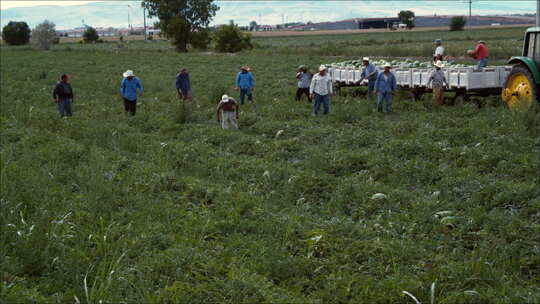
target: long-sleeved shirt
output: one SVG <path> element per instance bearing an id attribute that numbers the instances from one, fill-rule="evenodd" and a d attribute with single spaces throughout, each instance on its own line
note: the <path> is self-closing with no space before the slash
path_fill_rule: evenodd
<path id="1" fill-rule="evenodd" d="M 369 63 L 367 67 L 364 68 L 361 74 L 362 79 L 364 79 L 366 78 L 370 81 L 375 81 L 377 78 L 378 71 L 375 65 Z M 372 77 L 368 75 L 372 74 L 373 73 Z"/>
<path id="2" fill-rule="evenodd" d="M 386 76 L 384 72 L 378 74 L 377 79 L 375 83 L 375 90 L 382 93 L 389 92 L 393 91 L 397 89 L 397 84 L 396 79 L 393 73 L 389 72 Z"/>
<path id="3" fill-rule="evenodd" d="M 238 73 L 236 79 L 236 86 L 242 89 L 250 89 L 254 87 L 255 81 L 255 80 L 251 72 L 243 71 Z"/>
<path id="4" fill-rule="evenodd" d="M 183 91 L 189 91 L 190 89 L 190 81 L 189 74 L 185 73 L 179 73 L 178 75 L 177 73 L 176 79 L 175 86 L 176 84 L 176 89 L 179 89 Z"/>
<path id="5" fill-rule="evenodd" d="M 53 98 L 56 100 L 62 101 L 67 100 L 72 100 L 73 98 L 73 91 L 71 86 L 68 82 L 60 81 L 56 84 L 56 85 L 53 91 Z"/>
<path id="6" fill-rule="evenodd" d="M 310 87 L 310 94 L 316 93 L 316 94 L 324 96 L 325 95 L 332 94 L 333 92 L 332 83 L 330 78 L 328 74 L 326 74 L 322 76 L 318 73 L 313 76 Z"/>
<path id="7" fill-rule="evenodd" d="M 480 60 L 488 57 L 488 51 L 487 47 L 483 44 L 482 43 L 478 43 L 475 48 L 474 53 L 474 57 L 476 60 Z"/>
<path id="8" fill-rule="evenodd" d="M 298 88 L 309 88 L 311 83 L 312 78 L 312 74 L 307 72 L 299 72 L 296 77 L 298 80 Z"/>
<path id="9" fill-rule="evenodd" d="M 126 77 L 122 79 L 120 91 L 122 96 L 123 97 L 129 100 L 133 101 L 137 99 L 137 89 L 141 92 L 143 92 L 143 88 L 139 79 L 140 78 L 134 77 L 131 81 Z"/>
<path id="10" fill-rule="evenodd" d="M 427 85 L 429 86 L 432 82 L 433 86 L 443 86 L 443 85 L 447 86 L 448 84 L 445 77 L 444 72 L 440 69 L 435 69 L 431 74 L 428 80 Z"/>

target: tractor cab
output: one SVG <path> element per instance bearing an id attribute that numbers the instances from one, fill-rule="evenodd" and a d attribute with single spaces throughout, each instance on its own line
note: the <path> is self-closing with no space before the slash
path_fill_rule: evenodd
<path id="1" fill-rule="evenodd" d="M 507 62 L 512 68 L 506 79 L 502 94 L 502 98 L 509 108 L 529 108 L 535 100 L 540 103 L 539 94 L 540 96 L 540 74 L 539 70 L 540 64 L 540 27 L 533 27 L 526 30 L 522 56 L 513 57 Z"/>

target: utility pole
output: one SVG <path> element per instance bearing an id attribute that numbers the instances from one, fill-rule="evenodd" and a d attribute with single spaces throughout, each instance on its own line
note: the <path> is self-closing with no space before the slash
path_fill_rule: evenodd
<path id="1" fill-rule="evenodd" d="M 540 27 L 540 0 L 537 0 L 537 4 L 536 17 L 536 26 L 539 27 Z"/>
<path id="2" fill-rule="evenodd" d="M 472 0 L 469 0 L 469 17 L 468 24 L 469 30 L 471 30 L 472 16 Z"/>
<path id="3" fill-rule="evenodd" d="M 147 38 L 147 34 L 146 17 L 146 11 L 144 5 L 143 7 L 143 12 L 144 28 L 144 39 L 146 42 Z"/>

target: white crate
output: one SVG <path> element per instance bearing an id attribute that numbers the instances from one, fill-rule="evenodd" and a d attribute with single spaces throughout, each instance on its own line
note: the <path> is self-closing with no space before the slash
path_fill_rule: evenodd
<path id="1" fill-rule="evenodd" d="M 423 87 L 427 87 L 427 83 L 432 72 L 432 70 L 430 69 L 420 69 L 421 78 L 420 81 L 420 86 Z"/>
<path id="2" fill-rule="evenodd" d="M 404 69 L 398 68 L 394 70 L 394 73 L 396 77 L 397 84 L 398 86 L 407 87 L 411 87 L 412 85 L 412 70 L 410 69 Z"/>
<path id="3" fill-rule="evenodd" d="M 420 69 L 412 69 L 411 72 L 411 81 L 412 87 L 420 87 L 421 85 L 421 78 L 422 70 Z"/>
<path id="4" fill-rule="evenodd" d="M 459 70 L 455 68 L 451 68 L 453 69 L 448 69 L 447 72 L 448 73 L 447 80 L 448 83 L 451 88 L 458 88 L 460 87 L 459 78 Z"/>
<path id="5" fill-rule="evenodd" d="M 354 72 L 354 76 L 355 82 L 360 82 L 360 81 L 362 77 L 361 78 L 362 70 L 360 69 L 355 69 Z"/>
<path id="6" fill-rule="evenodd" d="M 504 66 L 502 67 L 498 67 L 499 69 L 499 83 L 501 88 L 504 88 L 505 84 L 506 78 L 510 72 L 512 68 L 512 66 Z"/>
<path id="7" fill-rule="evenodd" d="M 345 80 L 346 84 L 353 84 L 354 82 L 354 67 L 347 67 L 346 72 L 346 78 Z"/>
<path id="8" fill-rule="evenodd" d="M 501 87 L 500 82 L 500 70 L 496 67 L 487 67 L 480 70 L 476 70 L 471 67 L 469 68 L 460 68 L 460 74 L 459 78 L 460 86 L 470 90 L 490 88 L 496 88 Z"/>

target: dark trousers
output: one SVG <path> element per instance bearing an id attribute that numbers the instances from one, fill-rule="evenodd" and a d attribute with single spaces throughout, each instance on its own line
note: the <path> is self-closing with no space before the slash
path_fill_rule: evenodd
<path id="1" fill-rule="evenodd" d="M 136 110 L 137 100 L 132 101 L 125 98 L 124 99 L 124 106 L 126 113 L 131 113 L 129 114 L 134 115 L 136 114 Z"/>
<path id="2" fill-rule="evenodd" d="M 295 99 L 296 101 L 300 101 L 303 94 L 305 94 L 306 95 L 309 102 L 311 103 L 312 101 L 310 97 L 309 91 L 309 87 L 307 88 L 297 88 Z"/>
<path id="3" fill-rule="evenodd" d="M 243 104 L 244 104 L 245 97 L 246 95 L 248 100 L 251 104 L 253 102 L 253 98 L 251 88 L 240 88 L 240 103 Z"/>
<path id="4" fill-rule="evenodd" d="M 71 104 L 72 106 L 72 101 L 68 99 L 64 100 L 60 100 L 57 104 L 58 104 L 58 110 L 61 117 L 68 116 L 72 116 L 72 109 Z"/>

